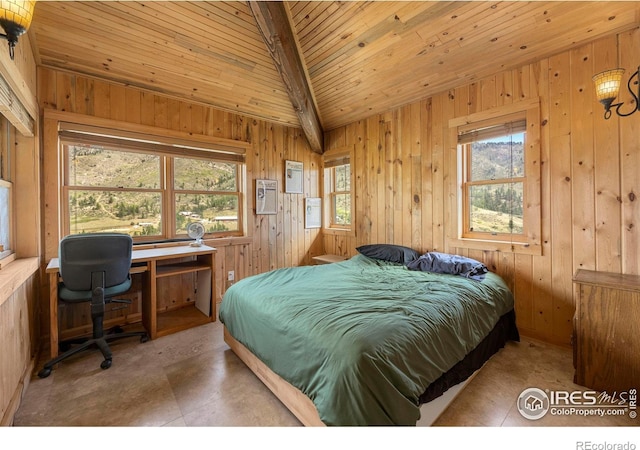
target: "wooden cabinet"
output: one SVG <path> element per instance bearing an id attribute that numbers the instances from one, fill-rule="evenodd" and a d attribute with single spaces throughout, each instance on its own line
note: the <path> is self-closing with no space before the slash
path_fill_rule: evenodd
<path id="1" fill-rule="evenodd" d="M 574 318 L 574 349 L 575 383 L 597 391 L 618 392 L 640 387 L 640 276 L 584 270 L 578 270 L 574 278 L 576 293 L 576 310 Z"/>

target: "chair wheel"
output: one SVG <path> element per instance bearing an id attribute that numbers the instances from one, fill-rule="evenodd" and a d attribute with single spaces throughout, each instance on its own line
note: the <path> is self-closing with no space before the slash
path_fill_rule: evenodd
<path id="1" fill-rule="evenodd" d="M 105 370 L 111 367 L 112 363 L 112 360 L 110 359 L 106 359 L 101 363 L 100 367 L 104 370 Z"/>
<path id="2" fill-rule="evenodd" d="M 48 377 L 51 373 L 51 369 L 49 368 L 44 368 L 38 372 L 38 377 L 40 378 L 44 378 Z"/>
<path id="3" fill-rule="evenodd" d="M 145 336 L 141 336 L 140 341 L 142 343 L 144 343 L 148 341 L 149 340 L 149 336 L 147 335 L 143 335 Z"/>

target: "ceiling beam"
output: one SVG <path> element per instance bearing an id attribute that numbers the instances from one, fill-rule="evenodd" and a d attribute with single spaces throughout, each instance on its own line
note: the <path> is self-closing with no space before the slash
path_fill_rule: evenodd
<path id="1" fill-rule="evenodd" d="M 312 150 L 318 153 L 323 154 L 323 131 L 301 58 L 298 51 L 290 22 L 283 1 L 249 1 L 248 3 L 266 45 L 285 86 L 291 102 Z"/>

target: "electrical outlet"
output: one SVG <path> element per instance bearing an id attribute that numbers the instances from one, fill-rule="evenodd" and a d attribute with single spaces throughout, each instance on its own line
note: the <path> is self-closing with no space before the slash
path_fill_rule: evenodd
<path id="1" fill-rule="evenodd" d="M 235 275 L 234 271 L 229 271 L 228 274 L 228 281 L 234 281 L 235 277 Z"/>

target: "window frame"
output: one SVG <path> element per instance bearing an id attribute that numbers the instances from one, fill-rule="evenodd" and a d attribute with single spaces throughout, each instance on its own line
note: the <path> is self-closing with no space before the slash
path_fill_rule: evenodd
<path id="1" fill-rule="evenodd" d="M 328 168 L 327 167 L 330 189 L 328 196 L 329 217 L 328 218 L 330 228 L 343 229 L 351 229 L 352 216 L 350 214 L 350 220 L 348 224 L 337 223 L 335 219 L 337 215 L 337 197 L 341 195 L 347 195 L 351 198 L 351 190 L 340 190 L 336 187 L 337 181 L 336 168 L 349 166 L 349 173 L 351 170 L 349 161 L 346 163 Z"/>
<path id="2" fill-rule="evenodd" d="M 167 200 L 166 204 L 170 217 L 177 217 L 176 202 L 176 195 L 181 194 L 210 196 L 208 195 L 233 196 L 237 197 L 238 214 L 237 221 L 237 230 L 221 231 L 219 232 L 205 233 L 205 237 L 213 238 L 218 237 L 243 236 L 244 210 L 242 200 L 244 198 L 242 187 L 244 184 L 242 180 L 242 175 L 243 171 L 240 163 L 235 163 L 235 169 L 236 191 L 231 191 L 188 189 L 178 189 L 175 185 L 175 159 L 199 159 L 207 161 L 221 162 L 230 163 L 227 161 L 220 161 L 213 158 L 207 158 L 203 156 L 198 157 L 192 156 L 177 155 L 170 158 L 168 162 L 167 179 L 173 180 L 167 184 Z M 177 234 L 176 224 L 176 220 L 171 220 L 171 226 L 170 230 L 177 239 L 187 234 Z"/>
<path id="3" fill-rule="evenodd" d="M 6 224 L 8 228 L 7 234 L 8 236 L 7 242 L 8 248 L 1 247 L 5 244 L 0 242 L 0 268 L 9 263 L 15 259 L 15 231 L 14 181 L 14 166 L 13 161 L 15 148 L 12 144 L 15 140 L 15 136 L 16 130 L 8 119 L 0 115 L 0 126 L 3 130 L 0 134 L 2 138 L 0 144 L 0 185 L 3 189 L 7 189 L 7 209 L 2 213 L 6 215 Z"/>
<path id="4" fill-rule="evenodd" d="M 461 234 L 463 238 L 486 240 L 496 240 L 507 241 L 526 242 L 527 228 L 529 222 L 523 220 L 523 229 L 522 233 L 495 233 L 471 230 L 471 200 L 470 189 L 475 186 L 522 183 L 524 188 L 527 183 L 527 171 L 525 170 L 523 176 L 493 179 L 487 180 L 472 180 L 472 174 L 473 170 L 472 163 L 472 156 L 473 144 L 486 139 L 480 137 L 479 139 L 459 144 L 462 148 L 461 152 L 463 169 L 462 174 L 462 232 Z M 501 125 L 526 120 L 524 113 L 512 116 L 486 121 L 481 124 L 474 124 L 475 127 L 479 126 L 483 126 L 489 129 L 497 128 Z M 514 131 L 506 127 L 503 134 L 494 131 L 494 135 L 504 135 L 513 134 Z M 523 145 L 523 150 L 526 155 L 527 142 L 525 125 L 525 139 Z M 523 188 L 523 211 L 527 200 L 526 193 Z"/>
<path id="5" fill-rule="evenodd" d="M 6 218 L 7 218 L 6 224 L 8 227 L 7 233 L 8 237 L 7 248 L 4 248 L 4 244 L 0 241 L 0 269 L 5 262 L 9 262 L 15 258 L 14 239 L 15 234 L 14 227 L 14 222 L 13 218 L 14 214 L 13 201 L 14 201 L 13 188 L 13 183 L 7 180 L 0 178 L 0 187 L 7 190 L 8 201 L 7 208 L 5 212 L 7 214 Z"/>
<path id="6" fill-rule="evenodd" d="M 452 144 L 452 155 L 456 155 L 452 163 L 457 175 L 455 179 L 456 184 L 455 195 L 451 195 L 452 222 L 447 237 L 448 246 L 455 247 L 537 255 L 542 255 L 541 230 L 540 127 L 540 103 L 538 98 L 522 101 L 449 120 L 450 137 Z M 525 127 L 524 158 L 525 174 L 523 178 L 523 234 L 506 233 L 494 234 L 482 232 L 469 232 L 469 215 L 468 196 L 465 191 L 467 186 L 466 181 L 470 176 L 467 162 L 470 145 L 458 142 L 459 136 L 472 130 L 497 124 L 515 121 L 518 117 L 526 119 Z M 511 182 L 515 178 L 506 178 L 507 182 Z M 491 183 L 498 183 L 493 179 Z"/>
<path id="7" fill-rule="evenodd" d="M 354 146 L 346 146 L 325 151 L 323 155 L 323 182 L 324 190 L 323 194 L 324 202 L 324 214 L 323 227 L 325 231 L 349 232 L 355 229 L 354 181 L 353 156 Z M 335 214 L 334 208 L 335 200 L 337 195 L 350 195 L 350 224 L 339 224 L 334 222 Z M 349 180 L 350 190 L 346 191 L 336 189 L 336 181 L 335 168 L 349 164 L 349 171 L 350 175 Z"/>
<path id="8" fill-rule="evenodd" d="M 173 186 L 174 181 L 173 162 L 174 158 L 198 159 L 236 164 L 236 191 L 206 191 L 207 195 L 223 194 L 237 196 L 238 214 L 237 230 L 206 233 L 204 239 L 239 237 L 246 235 L 245 153 L 249 146 L 246 142 L 200 136 L 195 136 L 169 130 L 157 130 L 152 127 L 129 125 L 122 129 L 116 126 L 104 127 L 101 120 L 98 127 L 91 124 L 70 122 L 61 120 L 58 124 L 58 139 L 60 168 L 59 197 L 61 202 L 60 213 L 60 227 L 62 236 L 70 234 L 70 222 L 69 193 L 75 190 L 95 190 L 99 191 L 112 190 L 122 192 L 123 189 L 102 186 L 98 187 L 82 186 L 74 187 L 69 184 L 69 175 L 67 146 L 75 141 L 82 144 L 82 138 L 86 137 L 86 143 L 97 145 L 102 141 L 113 145 L 105 145 L 109 150 L 132 152 L 155 155 L 160 158 L 160 189 L 134 188 L 125 188 L 129 192 L 160 192 L 162 213 L 161 225 L 162 229 L 160 234 L 149 236 L 133 236 L 134 243 L 182 240 L 189 240 L 187 234 L 177 234 L 176 209 L 175 200 L 177 193 L 199 193 L 199 190 L 179 190 Z M 106 121 L 109 126 L 113 121 Z"/>

